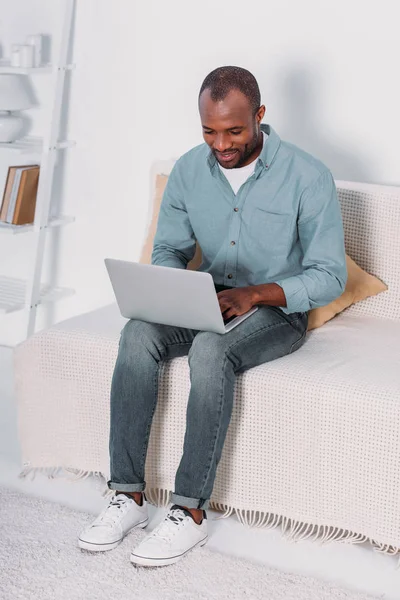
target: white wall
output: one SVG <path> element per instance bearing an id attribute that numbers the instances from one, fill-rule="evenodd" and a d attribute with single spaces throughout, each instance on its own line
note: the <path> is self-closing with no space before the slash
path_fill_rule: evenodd
<path id="1" fill-rule="evenodd" d="M 263 0 L 233 0 L 229 2 L 177 0 L 87 0 L 78 2 L 71 59 L 77 64 L 65 102 L 68 138 L 78 141 L 75 149 L 66 151 L 59 164 L 65 169 L 57 179 L 54 191 L 65 213 L 76 215 L 76 223 L 50 235 L 43 278 L 76 289 L 76 296 L 38 310 L 38 329 L 71 316 L 115 301 L 103 262 L 105 255 L 138 261 L 150 214 L 150 171 L 156 161 L 176 157 L 202 141 L 197 105 L 198 90 L 206 74 L 219 65 L 234 64 L 250 69 L 258 79 L 267 112 L 264 121 L 270 123 L 284 139 L 297 144 L 326 162 L 336 178 L 396 185 L 400 185 L 398 142 L 400 138 L 398 64 L 400 46 L 397 28 L 397 1 L 382 0 L 378 3 L 355 0 L 314 0 L 270 2 Z M 30 32 L 51 32 L 61 14 L 62 0 L 0 0 L 0 42 L 6 51 L 10 43 Z M 16 273 L 26 267 L 27 239 L 0 240 L 0 272 Z M 0 319 L 0 343 L 9 343 L 21 327 L 21 312 Z M 45 115 L 40 109 L 33 111 L 33 133 L 38 134 Z M 46 99 L 46 82 L 35 80 L 40 98 Z"/>

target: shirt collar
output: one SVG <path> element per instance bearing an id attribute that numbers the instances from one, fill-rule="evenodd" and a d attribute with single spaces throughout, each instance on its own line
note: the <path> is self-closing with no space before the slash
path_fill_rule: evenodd
<path id="1" fill-rule="evenodd" d="M 265 132 L 268 136 L 268 137 L 264 142 L 262 150 L 258 158 L 256 167 L 261 170 L 261 168 L 268 169 L 271 165 L 279 148 L 281 142 L 280 138 L 274 129 L 268 124 L 261 124 L 261 130 Z M 207 161 L 210 168 L 212 171 L 217 161 L 211 150 L 207 154 Z"/>

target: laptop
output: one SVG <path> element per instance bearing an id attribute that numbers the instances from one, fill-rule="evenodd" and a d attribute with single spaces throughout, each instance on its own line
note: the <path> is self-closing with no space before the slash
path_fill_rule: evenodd
<path id="1" fill-rule="evenodd" d="M 224 334 L 231 330 L 258 310 L 258 306 L 253 307 L 243 315 L 230 317 L 224 321 L 219 304 L 217 294 L 211 274 L 202 272 L 156 265 L 150 265 L 109 258 L 104 260 L 121 314 L 125 318 L 142 320 L 150 322 Z"/>

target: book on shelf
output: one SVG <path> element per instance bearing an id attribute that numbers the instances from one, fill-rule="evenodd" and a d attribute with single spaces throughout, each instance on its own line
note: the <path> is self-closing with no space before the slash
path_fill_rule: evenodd
<path id="1" fill-rule="evenodd" d="M 0 212 L 0 222 L 16 225 L 23 225 L 33 223 L 34 219 L 40 168 L 41 165 L 9 166 Z"/>

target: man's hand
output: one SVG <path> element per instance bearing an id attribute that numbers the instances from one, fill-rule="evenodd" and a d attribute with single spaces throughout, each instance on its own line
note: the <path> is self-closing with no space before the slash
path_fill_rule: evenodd
<path id="1" fill-rule="evenodd" d="M 239 316 L 249 311 L 256 303 L 256 296 L 254 292 L 253 286 L 249 286 L 245 287 L 237 288 L 221 291 L 217 295 L 220 307 L 224 320 L 232 316 Z"/>

